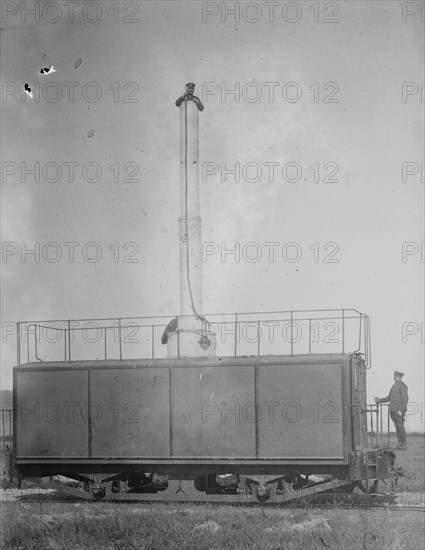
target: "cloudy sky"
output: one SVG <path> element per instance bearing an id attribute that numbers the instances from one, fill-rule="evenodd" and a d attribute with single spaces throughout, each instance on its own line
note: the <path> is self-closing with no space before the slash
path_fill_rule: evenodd
<path id="1" fill-rule="evenodd" d="M 419 430 L 424 427 L 424 325 L 423 244 L 424 132 L 423 122 L 424 36 L 419 3 L 386 1 L 354 2 L 229 2 L 227 14 L 220 2 L 76 2 L 73 8 L 61 2 L 26 2 L 4 2 L 2 17 L 2 254 L 3 388 L 10 388 L 16 348 L 10 322 L 27 320 L 168 315 L 178 314 L 179 114 L 174 103 L 191 80 L 206 108 L 200 115 L 201 211 L 204 241 L 216 252 L 203 258 L 203 313 L 330 308 L 355 308 L 371 316 L 373 363 L 368 382 L 370 399 L 388 394 L 394 368 L 405 372 L 411 400 L 423 411 L 409 416 L 407 428 Z M 240 262 L 225 251 L 240 246 Z M 266 242 L 276 243 L 272 262 Z"/>

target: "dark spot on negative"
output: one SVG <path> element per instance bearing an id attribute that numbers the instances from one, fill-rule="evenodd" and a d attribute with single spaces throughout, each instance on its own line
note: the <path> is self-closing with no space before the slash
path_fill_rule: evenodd
<path id="1" fill-rule="evenodd" d="M 51 65 L 49 66 L 45 66 L 41 68 L 39 72 L 40 72 L 41 75 L 48 74 L 55 72 L 56 72 L 55 68 Z"/>
<path id="2" fill-rule="evenodd" d="M 78 58 L 75 62 L 74 64 L 74 68 L 76 69 L 80 68 L 83 63 L 83 59 L 82 58 Z"/>
<path id="3" fill-rule="evenodd" d="M 95 131 L 93 130 L 89 130 L 87 134 L 87 137 L 90 138 L 94 136 Z"/>

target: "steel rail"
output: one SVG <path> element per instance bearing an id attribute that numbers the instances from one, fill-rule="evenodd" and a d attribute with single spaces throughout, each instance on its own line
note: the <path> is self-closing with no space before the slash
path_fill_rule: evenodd
<path id="1" fill-rule="evenodd" d="M 382 510 L 401 512 L 420 512 L 425 514 L 425 503 L 415 506 L 411 505 L 379 504 L 365 503 L 361 504 L 336 502 L 327 504 L 310 502 L 303 502 L 297 499 L 280 502 L 267 501 L 261 502 L 250 500 L 241 500 L 239 495 L 226 494 L 217 495 L 200 493 L 194 494 L 179 493 L 174 495 L 169 493 L 166 498 L 152 498 L 154 494 L 130 493 L 115 494 L 113 498 L 107 496 L 97 499 L 85 491 L 71 487 L 66 487 L 66 492 L 57 488 L 51 481 L 47 486 L 56 489 L 60 499 L 55 498 L 55 502 L 75 502 L 75 498 L 91 502 L 109 504 L 113 502 L 130 504 L 135 502 L 148 504 L 153 502 L 168 505 L 172 503 L 192 503 L 197 504 L 253 507 L 265 507 L 277 509 L 288 508 L 288 509 L 331 510 Z M 19 494 L 19 499 L 28 500 L 36 497 L 45 496 L 47 500 L 52 498 L 52 493 L 32 493 L 27 495 Z M 373 494 L 368 497 L 372 502 L 374 498 L 381 496 L 389 497 L 393 495 Z M 8 502 L 6 497 L 2 502 Z"/>
<path id="2" fill-rule="evenodd" d="M 396 511 L 420 512 L 425 513 L 425 504 L 419 506 L 387 505 L 375 504 L 377 505 L 369 504 L 343 504 L 339 503 L 333 504 L 316 504 L 312 503 L 304 504 L 296 503 L 298 504 L 290 504 L 295 508 L 323 509 L 334 510 L 342 509 L 351 510 L 359 510 L 363 509 L 367 510 L 382 509 Z M 280 503 L 275 507 L 282 507 L 287 503 Z"/>

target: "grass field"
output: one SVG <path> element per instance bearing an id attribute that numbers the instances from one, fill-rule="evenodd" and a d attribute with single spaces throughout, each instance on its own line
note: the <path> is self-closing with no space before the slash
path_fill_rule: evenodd
<path id="1" fill-rule="evenodd" d="M 396 458 L 396 465 L 403 467 L 404 477 L 399 479 L 399 484 L 407 489 L 409 486 L 413 492 L 414 487 L 416 492 L 417 491 L 425 492 L 425 436 L 422 434 L 409 434 L 407 439 L 408 445 L 408 451 L 401 451 L 395 450 Z"/>
<path id="2" fill-rule="evenodd" d="M 376 508 L 362 510 L 344 508 L 337 503 L 331 510 L 315 509 L 308 505 L 302 508 L 292 506 L 229 506 L 205 504 L 129 504 L 105 502 L 86 502 L 66 501 L 58 494 L 35 494 L 2 503 L 1 515 L 2 527 L 2 548 L 9 550 L 110 550 L 198 549 L 311 550 L 321 549 L 342 550 L 425 550 L 425 510 L 414 512 Z M 388 502 L 409 503 L 412 496 L 416 503 L 424 504 L 425 442 L 423 435 L 409 435 L 407 451 L 396 451 L 398 465 L 403 467 L 405 474 L 399 481 L 399 495 Z"/>
<path id="3" fill-rule="evenodd" d="M 28 550 L 53 549 L 97 550 L 112 549 L 126 550 L 135 549 L 259 549 L 263 550 L 328 548 L 342 550 L 372 549 L 399 550 L 422 550 L 424 546 L 424 513 L 397 512 L 386 510 L 346 510 L 336 508 L 325 512 L 306 509 L 299 510 L 295 508 L 274 509 L 200 505 L 189 506 L 156 504 L 152 505 L 119 505 L 108 503 L 32 503 L 23 504 L 12 503 L 3 517 L 3 548 Z"/>

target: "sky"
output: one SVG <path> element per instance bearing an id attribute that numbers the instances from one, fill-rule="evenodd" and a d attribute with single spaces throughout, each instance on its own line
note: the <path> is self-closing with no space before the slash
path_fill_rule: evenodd
<path id="1" fill-rule="evenodd" d="M 174 315 L 179 311 L 178 246 L 179 188 L 179 113 L 174 103 L 191 81 L 206 108 L 199 116 L 200 162 L 200 207 L 204 247 L 217 251 L 203 258 L 203 313 L 271 311 L 298 309 L 355 308 L 371 316 L 372 366 L 368 373 L 368 397 L 388 395 L 394 369 L 404 372 L 412 406 L 406 429 L 423 430 L 425 420 L 424 363 L 424 79 L 424 19 L 419 2 L 374 1 L 316 2 L 227 2 L 227 13 L 220 2 L 101 2 L 76 2 L 73 9 L 62 2 L 25 2 L 3 2 L 1 38 L 2 176 L 2 387 L 10 390 L 17 349 L 11 322 L 31 320 Z M 270 261 L 268 242 L 276 243 L 274 261 Z M 240 247 L 239 261 L 227 251 Z M 230 171 L 239 165 L 239 182 Z M 70 241 L 74 244 L 74 261 L 70 262 Z M 253 252 L 260 254 L 258 261 L 249 261 Z M 38 246 L 39 256 L 27 253 Z M 23 90 L 28 83 L 32 97 Z"/>

